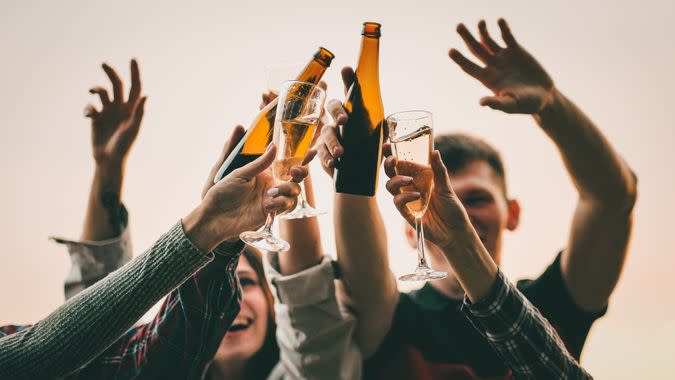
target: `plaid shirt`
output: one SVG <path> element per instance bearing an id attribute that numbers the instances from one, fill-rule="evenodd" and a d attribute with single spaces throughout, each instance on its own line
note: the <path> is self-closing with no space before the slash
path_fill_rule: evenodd
<path id="1" fill-rule="evenodd" d="M 462 309 L 474 326 L 487 340 L 512 371 L 514 378 L 521 379 L 592 379 L 591 375 L 587 373 L 569 353 L 553 327 L 525 297 L 520 291 L 507 281 L 503 274 L 499 271 L 494 285 L 486 298 L 472 305 L 466 296 Z"/>
<path id="2" fill-rule="evenodd" d="M 239 242 L 236 246 L 229 249 L 216 248 L 214 260 L 183 284 L 168 295 L 156 317 L 150 323 L 132 328 L 103 353 L 89 363 L 67 376 L 68 379 L 200 379 L 204 377 L 209 363 L 213 358 L 224 336 L 240 309 L 241 291 L 235 272 L 243 243 Z M 0 327 L 0 337 L 18 332 L 28 327 L 12 325 Z"/>

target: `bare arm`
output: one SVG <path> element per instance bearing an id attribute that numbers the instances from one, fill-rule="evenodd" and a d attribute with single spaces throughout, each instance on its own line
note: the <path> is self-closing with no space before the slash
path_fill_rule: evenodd
<path id="1" fill-rule="evenodd" d="M 501 47 L 491 38 L 483 21 L 478 24 L 482 42 L 477 41 L 463 25 L 458 26 L 458 31 L 476 57 L 484 63 L 485 68 L 471 62 L 455 49 L 450 50 L 450 57 L 466 72 L 480 81 L 495 94 L 482 98 L 480 104 L 509 113 L 531 114 L 540 126 L 554 142 L 559 150 L 579 195 L 567 247 L 562 258 L 562 271 L 568 288 L 575 302 L 582 308 L 589 311 L 597 311 L 606 306 L 609 297 L 617 283 L 626 256 L 632 222 L 632 211 L 637 192 L 637 181 L 634 174 L 590 119 L 555 87 L 552 80 L 540 64 L 517 43 L 505 21 L 500 19 L 499 24 L 506 47 Z"/>
<path id="2" fill-rule="evenodd" d="M 99 95 L 103 108 L 99 111 L 89 104 L 85 111 L 87 117 L 91 118 L 92 124 L 92 138 L 93 152 L 96 165 L 87 208 L 81 239 L 88 241 L 101 241 L 119 236 L 121 232 L 121 193 L 125 162 L 131 146 L 136 138 L 142 120 L 145 101 L 146 97 L 141 97 L 141 85 L 139 69 L 136 60 L 131 60 L 131 87 L 127 101 L 125 101 L 123 91 L 123 84 L 115 70 L 104 63 L 102 66 L 112 83 L 114 98 L 110 99 L 107 90 L 102 87 L 95 87 L 90 89 L 90 93 Z"/>
<path id="3" fill-rule="evenodd" d="M 334 222 L 337 256 L 344 284 L 354 306 L 359 322 L 357 334 L 364 358 L 367 358 L 376 351 L 389 330 L 399 295 L 395 278 L 389 268 L 386 233 L 377 203 L 375 198 L 345 194 L 335 194 L 334 203 Z M 324 128 L 317 144 L 318 155 L 325 170 L 332 175 L 336 160 L 342 155 L 343 149 L 338 139 L 337 126 L 346 123 L 348 115 L 339 101 L 335 100 L 328 103 L 328 108 L 337 124 Z M 352 83 L 354 76 L 352 68 L 343 68 L 342 75 L 346 89 Z"/>

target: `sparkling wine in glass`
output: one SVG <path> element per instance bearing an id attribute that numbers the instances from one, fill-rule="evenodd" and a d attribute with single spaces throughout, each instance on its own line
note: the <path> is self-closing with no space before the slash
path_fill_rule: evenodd
<path id="1" fill-rule="evenodd" d="M 420 198 L 407 203 L 406 206 L 415 218 L 415 225 L 417 240 L 418 264 L 414 272 L 398 277 L 403 281 L 416 281 L 440 279 L 447 277 L 447 273 L 435 271 L 429 267 L 425 257 L 424 243 L 423 218 L 428 206 L 433 188 L 434 176 L 430 163 L 430 156 L 433 149 L 433 130 L 431 113 L 426 111 L 407 111 L 393 114 L 386 118 L 393 153 L 397 160 L 395 169 L 397 174 L 411 177 L 413 181 L 410 185 L 401 188 L 401 192 L 420 192 Z"/>
<path id="2" fill-rule="evenodd" d="M 275 159 L 272 165 L 272 174 L 276 182 L 291 180 L 291 167 L 300 165 L 306 155 L 312 141 L 322 114 L 326 95 L 324 90 L 312 83 L 294 80 L 285 82 L 281 87 L 274 126 L 273 143 L 277 145 L 277 151 Z M 257 231 L 250 231 L 244 232 L 239 236 L 244 242 L 262 250 L 279 252 L 289 250 L 290 244 L 272 233 L 272 225 L 276 214 L 270 213 L 267 217 L 265 225 Z"/>

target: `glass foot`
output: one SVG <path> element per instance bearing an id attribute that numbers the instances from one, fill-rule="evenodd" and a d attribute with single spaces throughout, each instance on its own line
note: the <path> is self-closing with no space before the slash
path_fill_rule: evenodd
<path id="1" fill-rule="evenodd" d="M 399 280 L 404 281 L 418 281 L 435 280 L 442 279 L 447 277 L 447 272 L 441 272 L 435 271 L 431 268 L 421 266 L 423 267 L 417 267 L 414 273 L 403 275 L 399 277 Z"/>
<path id="2" fill-rule="evenodd" d="M 275 236 L 270 232 L 265 230 L 264 227 L 257 231 L 250 231 L 244 232 L 239 235 L 240 239 L 245 243 L 262 250 L 274 252 L 281 252 L 289 250 L 290 246 L 289 243 Z"/>

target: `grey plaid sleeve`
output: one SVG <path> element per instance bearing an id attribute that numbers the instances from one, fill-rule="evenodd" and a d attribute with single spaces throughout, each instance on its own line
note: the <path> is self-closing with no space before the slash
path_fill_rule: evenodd
<path id="1" fill-rule="evenodd" d="M 591 375 L 585 371 L 569 353 L 555 330 L 541 314 L 538 309 L 527 300 L 523 294 L 504 277 L 503 273 L 499 271 L 495 282 L 488 295 L 483 299 L 473 304 L 465 297 L 462 310 L 474 326 L 484 337 L 511 370 L 516 379 L 541 379 L 545 378 L 568 379 L 592 379 Z"/>

